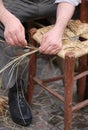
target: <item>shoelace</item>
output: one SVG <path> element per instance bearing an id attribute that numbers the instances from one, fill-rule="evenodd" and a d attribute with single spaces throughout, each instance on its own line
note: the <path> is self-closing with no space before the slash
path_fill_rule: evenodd
<path id="1" fill-rule="evenodd" d="M 22 108 L 23 107 L 25 106 L 25 100 L 23 91 L 18 91 L 17 93 L 17 97 L 19 109 L 21 116 L 25 124 L 26 124 L 25 120 L 23 116 L 23 114 L 20 108 L 20 104 Z"/>
<path id="2" fill-rule="evenodd" d="M 25 105 L 25 101 L 24 97 L 20 91 L 18 94 L 18 100 L 20 105 L 23 106 Z"/>

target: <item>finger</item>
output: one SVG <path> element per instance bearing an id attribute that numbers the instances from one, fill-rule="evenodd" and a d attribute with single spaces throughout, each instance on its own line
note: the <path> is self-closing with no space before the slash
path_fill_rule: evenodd
<path id="1" fill-rule="evenodd" d="M 13 45 L 13 41 L 10 36 L 6 35 L 6 33 L 4 33 L 4 37 L 7 44 L 9 45 Z"/>
<path id="2" fill-rule="evenodd" d="M 60 48 L 55 45 L 54 47 L 53 44 L 48 47 L 47 48 L 44 52 L 44 53 L 49 54 L 55 54 L 59 52 L 60 50 Z"/>
<path id="3" fill-rule="evenodd" d="M 45 48 L 47 43 L 47 38 L 45 34 L 42 39 L 40 48 Z"/>
<path id="4" fill-rule="evenodd" d="M 47 38 L 46 34 L 44 34 L 42 38 L 42 43 L 44 43 L 45 42 Z"/>
<path id="5" fill-rule="evenodd" d="M 14 42 L 16 46 L 23 46 L 21 42 L 19 40 L 17 36 L 18 35 L 14 35 Z"/>
<path id="6" fill-rule="evenodd" d="M 48 55 L 49 54 L 52 55 L 53 54 L 54 55 L 59 53 L 61 49 L 56 50 L 58 49 L 49 51 Z"/>
<path id="7" fill-rule="evenodd" d="M 51 46 L 49 42 L 45 41 L 47 42 L 45 42 L 40 46 L 39 51 L 41 52 L 45 52 L 49 47 L 50 49 L 50 45 Z"/>
<path id="8" fill-rule="evenodd" d="M 15 34 L 13 35 L 11 36 L 13 37 L 11 37 L 13 41 L 13 44 L 16 46 L 20 46 L 20 44 Z"/>
<path id="9" fill-rule="evenodd" d="M 50 46 L 46 48 L 43 52 L 43 53 L 48 54 L 49 54 L 49 52 L 53 49 L 55 49 L 51 47 L 53 46 Z"/>
<path id="10" fill-rule="evenodd" d="M 8 38 L 4 38 L 6 39 L 6 43 L 9 45 L 15 46 L 13 45 L 15 45 L 13 39 L 10 37 L 6 37 Z"/>
<path id="11" fill-rule="evenodd" d="M 5 35 L 6 42 L 10 45 L 14 45 L 15 46 L 19 45 L 18 39 L 17 38 L 15 34 L 13 33 L 9 33 L 9 35 Z"/>
<path id="12" fill-rule="evenodd" d="M 27 44 L 27 42 L 25 38 L 25 34 L 23 30 L 22 32 L 20 32 L 17 36 L 16 34 L 19 44 L 22 46 L 26 46 Z"/>

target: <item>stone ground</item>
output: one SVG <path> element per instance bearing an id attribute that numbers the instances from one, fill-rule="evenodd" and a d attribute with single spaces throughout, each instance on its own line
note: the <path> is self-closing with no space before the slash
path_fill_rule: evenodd
<path id="1" fill-rule="evenodd" d="M 31 125 L 27 127 L 25 127 L 19 126 L 14 123 L 13 122 L 10 117 L 9 110 L 9 108 L 6 109 L 6 114 L 4 116 L 0 116 L 0 130 L 64 130 L 64 124 L 63 119 L 64 121 L 63 108 L 64 108 L 63 104 L 54 97 L 52 96 L 47 92 L 42 89 L 38 86 L 35 87 L 35 88 L 33 100 L 31 107 L 33 116 L 33 120 Z M 51 62 L 47 62 L 47 58 L 46 60 L 42 60 L 41 57 L 38 61 L 38 70 L 37 75 L 41 78 L 46 78 L 52 76 L 50 75 L 55 76 L 60 73 L 60 70 L 59 70 L 57 65 L 56 64 L 52 64 L 52 61 L 48 59 Z M 72 120 L 72 130 L 88 130 L 88 109 L 86 106 L 85 108 L 73 113 Z M 58 92 L 61 92 L 59 93 L 63 94 L 63 82 L 61 81 L 57 81 L 52 84 L 48 84 L 48 87 L 53 88 Z M 74 100 L 76 96 L 77 98 L 76 91 L 76 83 L 74 83 Z M 74 102 L 75 104 L 75 101 Z"/>

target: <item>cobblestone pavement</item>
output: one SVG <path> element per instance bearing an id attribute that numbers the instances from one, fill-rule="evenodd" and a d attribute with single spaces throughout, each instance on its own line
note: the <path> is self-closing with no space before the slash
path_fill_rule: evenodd
<path id="1" fill-rule="evenodd" d="M 0 117 L 0 130 L 64 130 L 64 124 L 63 119 L 64 121 L 63 108 L 64 108 L 63 104 L 54 97 L 49 94 L 49 93 L 42 89 L 38 86 L 36 86 L 34 91 L 34 95 L 33 100 L 31 107 L 33 116 L 33 120 L 31 125 L 27 127 L 25 127 L 19 126 L 12 122 L 11 118 L 10 117 L 9 110 L 8 113 L 6 116 Z M 72 120 L 72 130 L 88 130 L 88 108 L 86 107 L 78 111 L 73 113 Z M 58 70 L 58 67 L 53 65 L 51 61 L 49 62 L 46 61 L 48 60 L 43 60 L 39 59 L 38 64 L 38 71 L 37 73 L 40 78 L 46 78 L 54 75 L 55 76 L 58 74 L 56 73 L 60 73 L 60 70 Z M 48 87 L 53 88 L 58 92 L 61 92 L 59 93 L 63 94 L 63 82 L 61 81 L 57 81 L 52 84 L 48 84 Z M 74 83 L 74 99 L 76 99 L 76 83 Z M 74 103 L 76 103 L 75 100 Z"/>

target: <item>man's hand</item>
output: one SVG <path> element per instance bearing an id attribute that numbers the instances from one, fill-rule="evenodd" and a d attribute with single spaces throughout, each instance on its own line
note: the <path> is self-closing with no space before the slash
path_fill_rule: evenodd
<path id="1" fill-rule="evenodd" d="M 27 44 L 27 42 L 25 38 L 25 31 L 23 26 L 19 20 L 19 19 L 14 16 L 14 15 L 9 12 L 10 11 L 5 10 L 5 12 L 4 12 L 2 17 L 0 18 L 2 18 L 1 21 L 5 27 L 4 34 L 5 39 L 8 44 L 15 46 L 26 46 Z"/>
<path id="2" fill-rule="evenodd" d="M 59 37 L 59 32 L 57 28 L 54 27 L 54 28 L 45 34 L 44 35 L 42 39 L 42 41 L 41 45 L 39 49 L 39 51 L 45 54 L 49 54 L 52 55 L 53 53 L 53 55 L 58 53 L 61 49 L 62 45 L 62 39 L 60 35 Z"/>
<path id="3" fill-rule="evenodd" d="M 25 46 L 27 43 L 25 39 L 25 33 L 24 28 L 18 19 L 14 17 L 15 18 L 9 19 L 11 20 L 7 23 L 6 23 L 5 27 L 4 36 L 7 43 L 12 45 L 19 46 Z"/>
<path id="4" fill-rule="evenodd" d="M 71 4 L 69 3 L 71 2 L 66 3 L 68 2 L 62 2 L 58 4 L 57 7 L 57 12 L 55 25 L 52 30 L 51 30 L 43 36 L 42 43 L 39 49 L 40 51 L 41 52 L 47 54 L 57 54 L 60 50 L 62 47 L 62 38 L 63 34 L 68 22 L 71 18 L 74 12 L 75 8 L 75 6 Z M 63 9 L 64 7 L 64 11 Z"/>

